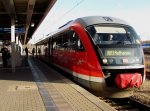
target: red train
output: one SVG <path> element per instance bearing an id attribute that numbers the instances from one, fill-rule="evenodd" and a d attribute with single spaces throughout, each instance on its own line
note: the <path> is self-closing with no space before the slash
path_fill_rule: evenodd
<path id="1" fill-rule="evenodd" d="M 37 54 L 39 58 L 44 60 L 67 72 L 72 75 L 74 80 L 89 89 L 95 92 L 96 95 L 104 96 L 114 98 L 121 98 L 131 96 L 134 88 L 139 88 L 142 84 L 145 79 L 144 62 L 144 56 L 141 45 L 140 39 L 132 27 L 124 21 L 120 19 L 112 17 L 92 16 L 88 16 L 90 17 L 85 17 L 70 21 L 61 27 L 56 31 L 50 34 L 47 38 L 36 43 L 36 49 L 42 50 L 40 54 Z"/>

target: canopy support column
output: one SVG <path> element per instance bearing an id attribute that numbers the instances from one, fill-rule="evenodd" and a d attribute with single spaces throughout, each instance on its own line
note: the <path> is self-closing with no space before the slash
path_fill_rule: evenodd
<path id="1" fill-rule="evenodd" d="M 14 74 L 15 70 L 15 22 L 13 18 L 11 21 L 11 48 L 12 52 L 11 57 L 11 63 L 12 71 Z"/>

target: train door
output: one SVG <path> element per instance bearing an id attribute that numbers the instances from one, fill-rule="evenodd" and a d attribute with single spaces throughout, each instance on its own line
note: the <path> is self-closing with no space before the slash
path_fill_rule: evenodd
<path id="1" fill-rule="evenodd" d="M 78 82 L 85 86 L 89 86 L 90 85 L 89 82 L 90 78 L 89 74 L 90 76 L 89 72 L 87 57 L 87 53 L 82 43 L 78 34 L 74 32 L 73 35 L 73 37 L 75 41 L 74 45 L 75 51 L 76 61 L 75 59 L 76 69 L 76 75 L 78 79 Z"/>
<path id="2" fill-rule="evenodd" d="M 71 70 L 70 74 L 71 73 L 73 77 L 73 79 L 77 81 L 76 65 L 76 59 L 75 46 L 75 38 L 73 37 L 73 33 L 75 32 L 72 31 L 68 31 L 67 34 L 69 42 L 68 45 L 69 46 L 68 51 L 68 55 L 67 53 L 68 57 L 69 69 Z"/>
<path id="3" fill-rule="evenodd" d="M 52 60 L 53 64 L 58 64 L 58 60 L 57 55 L 58 57 L 57 44 L 57 38 L 55 37 L 53 37 L 52 41 L 52 45 L 53 49 L 52 52 L 53 56 L 52 54 Z"/>
<path id="4" fill-rule="evenodd" d="M 61 64 L 65 69 L 67 72 L 70 71 L 70 68 L 72 64 L 70 61 L 70 49 L 69 51 L 70 38 L 68 34 L 68 32 L 66 32 L 62 34 L 62 39 L 61 52 L 61 56 L 62 60 L 61 58 Z M 73 72 L 68 72 L 71 73 Z"/>
<path id="5" fill-rule="evenodd" d="M 49 46 L 48 44 L 49 48 L 49 63 L 51 64 L 53 60 L 53 55 L 52 57 L 53 53 L 53 40 L 52 36 L 49 40 Z"/>
<path id="6" fill-rule="evenodd" d="M 48 64 L 49 62 L 49 49 L 48 51 L 49 44 L 49 40 L 46 40 L 42 47 L 42 50 L 41 51 L 43 60 L 47 62 Z"/>

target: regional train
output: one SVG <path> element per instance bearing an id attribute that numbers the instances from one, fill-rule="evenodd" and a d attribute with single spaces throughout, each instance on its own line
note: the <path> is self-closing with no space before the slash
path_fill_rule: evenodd
<path id="1" fill-rule="evenodd" d="M 41 51 L 40 55 L 37 52 L 37 57 L 63 70 L 72 76 L 74 80 L 83 86 L 89 89 L 97 95 L 102 96 L 113 98 L 123 98 L 127 97 L 132 96 L 134 88 L 139 88 L 145 80 L 144 57 L 143 51 L 141 45 L 141 41 L 139 37 L 136 33 L 134 29 L 126 22 L 118 18 L 113 17 L 97 16 L 90 16 L 86 17 L 78 18 L 77 19 L 70 21 L 57 29 L 55 32 L 50 33 L 47 38 L 40 41 L 36 43 L 36 49 Z"/>

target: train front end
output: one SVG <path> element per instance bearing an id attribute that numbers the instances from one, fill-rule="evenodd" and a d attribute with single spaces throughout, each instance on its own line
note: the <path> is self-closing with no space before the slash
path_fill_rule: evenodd
<path id="1" fill-rule="evenodd" d="M 127 25 L 117 24 L 102 24 L 98 25 L 92 25 L 87 27 L 87 30 L 91 37 L 95 47 L 95 50 L 99 59 L 99 62 L 102 70 L 105 83 L 101 90 L 103 91 L 105 97 L 106 96 L 115 98 L 126 97 L 131 96 L 133 93 L 133 89 L 135 88 L 139 88 L 142 84 L 145 78 L 144 67 L 144 56 L 143 51 L 141 47 L 140 39 L 132 27 Z"/>

